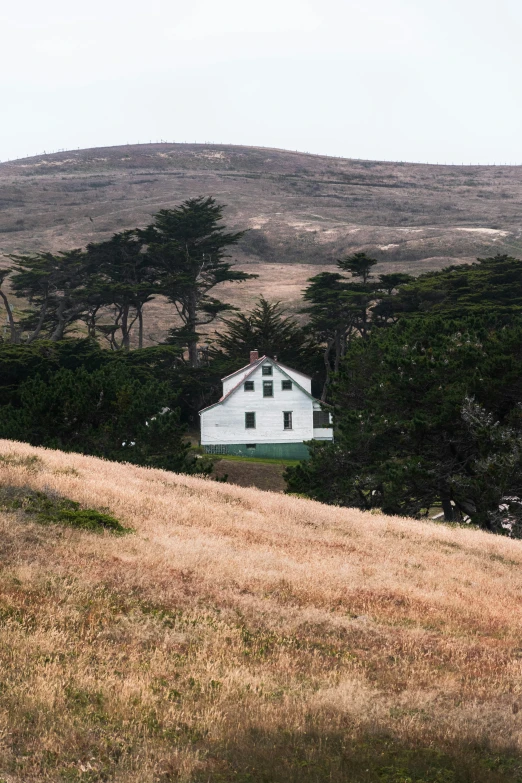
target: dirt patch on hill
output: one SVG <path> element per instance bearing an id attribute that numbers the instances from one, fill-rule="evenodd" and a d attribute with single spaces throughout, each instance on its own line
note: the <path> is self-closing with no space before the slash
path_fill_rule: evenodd
<path id="1" fill-rule="evenodd" d="M 260 463 L 222 459 L 215 463 L 213 475 L 219 478 L 228 475 L 228 483 L 244 487 L 254 487 L 263 490 L 283 493 L 286 487 L 286 483 L 283 478 L 283 473 L 286 465 L 278 463 Z"/>

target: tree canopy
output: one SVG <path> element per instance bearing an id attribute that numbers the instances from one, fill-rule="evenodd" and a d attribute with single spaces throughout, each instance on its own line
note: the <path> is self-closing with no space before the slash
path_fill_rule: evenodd
<path id="1" fill-rule="evenodd" d="M 120 461 L 124 461 L 184 472 L 200 472 L 208 466 L 190 453 L 190 444 L 186 437 L 186 396 L 194 397 L 194 380 L 177 370 L 177 351 L 168 345 L 129 353 L 114 353 L 103 349 L 92 339 L 72 340 L 58 342 L 36 341 L 29 345 L 0 344 L 0 437 L 22 440 L 35 445 L 85 453 Z"/>
<path id="2" fill-rule="evenodd" d="M 216 331 L 210 354 L 211 359 L 220 363 L 224 372 L 229 372 L 237 368 L 247 361 L 251 350 L 258 350 L 260 356 L 267 355 L 306 373 L 315 374 L 320 370 L 320 352 L 317 346 L 293 317 L 286 315 L 281 302 L 269 302 L 261 295 L 250 312 L 235 314 L 229 318 L 222 318 L 223 330 Z"/>
<path id="3" fill-rule="evenodd" d="M 320 501 L 368 509 L 379 508 L 385 513 L 425 517 L 433 506 L 441 505 L 448 520 L 470 518 L 473 523 L 491 530 L 500 525 L 494 518 L 505 498 L 522 496 L 522 318 L 509 327 L 470 317 L 456 321 L 434 316 L 402 321 L 386 330 L 375 330 L 367 341 L 354 341 L 346 354 L 333 388 L 336 435 L 334 444 L 311 443 L 311 460 L 288 470 L 289 490 L 306 493 Z"/>
<path id="4" fill-rule="evenodd" d="M 508 322 L 513 317 L 522 313 L 522 260 L 503 254 L 497 254 L 496 256 L 478 259 L 476 263 L 452 266 L 437 272 L 432 272 L 422 275 L 402 286 L 394 299 L 395 311 L 400 318 L 409 315 L 432 313 L 457 318 L 475 315 L 481 317 L 487 313 L 496 319 L 503 318 Z"/>
<path id="5" fill-rule="evenodd" d="M 0 298 L 6 310 L 11 342 L 28 344 L 39 339 L 61 340 L 67 335 L 79 336 L 85 333 L 94 338 L 106 339 L 112 349 L 130 350 L 132 342 L 137 349 L 144 346 L 144 307 L 155 296 L 164 295 L 173 305 L 181 324 L 170 328 L 170 342 L 178 346 L 181 354 L 188 348 L 188 361 L 193 368 L 199 365 L 198 343 L 200 326 L 207 326 L 223 313 L 236 309 L 210 294 L 216 285 L 226 282 L 241 282 L 257 276 L 234 268 L 227 251 L 236 244 L 245 232 L 228 232 L 222 221 L 224 208 L 211 197 L 187 199 L 176 208 L 159 210 L 150 226 L 123 231 L 102 242 L 91 243 L 85 248 L 54 253 L 46 252 L 9 256 L 13 267 L 0 273 Z M 14 295 L 26 300 L 30 306 L 22 314 L 14 309 L 2 287 L 8 277 Z"/>
<path id="6" fill-rule="evenodd" d="M 186 200 L 181 206 L 170 210 L 161 210 L 156 214 L 154 223 L 137 234 L 146 241 L 151 264 L 159 271 L 162 291 L 175 306 L 183 327 L 170 330 L 173 340 L 188 344 L 189 362 L 195 368 L 199 362 L 197 347 L 198 339 L 198 327 L 210 324 L 221 313 L 235 308 L 210 295 L 210 291 L 219 283 L 230 282 L 241 282 L 258 276 L 234 269 L 228 259 L 227 249 L 237 244 L 244 232 L 229 233 L 221 223 L 224 208 L 211 197 Z"/>

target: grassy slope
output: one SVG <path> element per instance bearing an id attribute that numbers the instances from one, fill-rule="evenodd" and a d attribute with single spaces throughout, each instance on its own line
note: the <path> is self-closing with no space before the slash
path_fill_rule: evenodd
<path id="1" fill-rule="evenodd" d="M 106 507 L 136 533 L 121 538 L 56 527 L 41 527 L 13 513 L 0 516 L 0 779 L 13 783 L 40 781 L 196 782 L 381 781 L 388 783 L 474 783 L 522 780 L 521 635 L 522 544 L 478 532 L 328 507 L 309 501 L 1 441 L 0 454 L 39 455 L 37 465 L 0 462 L 1 482 L 58 491 L 91 507 Z"/>
<path id="2" fill-rule="evenodd" d="M 499 251 L 521 254 L 520 209 L 522 186 L 521 167 L 469 166 L 448 166 L 362 161 L 251 147 L 179 144 L 151 144 L 63 152 L 0 164 L 0 253 L 73 248 L 110 236 L 115 231 L 146 224 L 154 212 L 194 195 L 211 194 L 227 205 L 226 220 L 232 227 L 250 229 L 236 255 L 241 265 L 256 264 L 260 279 L 241 285 L 225 285 L 221 296 L 245 309 L 260 292 L 298 307 L 301 291 L 308 277 L 333 264 L 341 254 L 367 249 L 381 261 L 380 272 L 401 269 L 416 273 Z M 160 338 L 174 318 L 170 308 L 159 300 L 148 306 L 146 332 L 153 340 Z"/>

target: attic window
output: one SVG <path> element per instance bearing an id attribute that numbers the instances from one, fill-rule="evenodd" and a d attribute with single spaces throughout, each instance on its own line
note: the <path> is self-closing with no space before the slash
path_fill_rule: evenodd
<path id="1" fill-rule="evenodd" d="M 282 380 L 282 390 L 292 390 L 292 385 L 293 385 L 291 380 Z"/>
<path id="2" fill-rule="evenodd" d="M 244 390 L 245 392 L 250 391 L 254 391 L 255 389 L 254 385 L 254 381 L 246 381 L 244 384 Z"/>
<path id="3" fill-rule="evenodd" d="M 262 366 L 262 375 L 265 376 L 272 376 L 272 366 L 267 364 Z"/>

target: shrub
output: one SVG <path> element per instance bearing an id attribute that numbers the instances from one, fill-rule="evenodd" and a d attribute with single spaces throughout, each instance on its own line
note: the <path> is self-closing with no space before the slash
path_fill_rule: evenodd
<path id="1" fill-rule="evenodd" d="M 131 528 L 126 528 L 114 517 L 107 513 L 92 509 L 81 507 L 80 503 L 51 492 L 36 491 L 25 487 L 5 486 L 0 489 L 0 509 L 6 511 L 20 511 L 30 516 L 40 524 L 61 524 L 94 532 L 100 532 L 107 530 L 116 534 L 131 532 Z"/>

